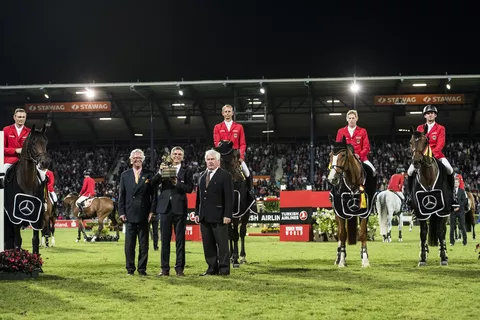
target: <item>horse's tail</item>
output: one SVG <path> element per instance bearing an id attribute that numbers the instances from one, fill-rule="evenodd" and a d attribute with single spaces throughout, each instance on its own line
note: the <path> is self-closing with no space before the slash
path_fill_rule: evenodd
<path id="1" fill-rule="evenodd" d="M 351 245 L 355 245 L 357 241 L 357 228 L 358 218 L 356 217 L 350 218 L 352 219 L 347 220 L 347 226 L 348 244 Z"/>
<path id="2" fill-rule="evenodd" d="M 116 201 L 114 201 L 112 200 L 113 205 L 113 209 L 112 210 L 108 216 L 108 218 L 113 222 L 111 222 L 113 226 L 117 226 L 118 224 L 117 220 L 116 219 L 117 206 Z"/>
<path id="3" fill-rule="evenodd" d="M 429 220 L 428 235 L 428 245 L 431 246 L 438 246 L 438 240 L 437 227 L 438 229 L 440 223 L 440 219 L 443 219 L 434 214 L 432 214 Z"/>
<path id="4" fill-rule="evenodd" d="M 379 219 L 380 229 L 380 234 L 383 235 L 387 235 L 388 231 L 388 210 L 386 204 L 386 196 L 385 192 L 381 192 L 377 195 L 376 202 L 376 207 Z"/>

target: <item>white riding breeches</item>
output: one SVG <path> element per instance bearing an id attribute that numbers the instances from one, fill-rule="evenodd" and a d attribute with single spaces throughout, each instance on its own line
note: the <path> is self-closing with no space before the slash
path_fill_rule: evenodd
<path id="1" fill-rule="evenodd" d="M 245 177 L 249 177 L 250 176 L 250 172 L 244 160 L 242 163 L 241 161 L 241 164 L 242 170 L 245 176 Z"/>
<path id="2" fill-rule="evenodd" d="M 80 203 L 89 198 L 86 196 L 81 196 L 77 199 L 76 204 L 78 207 Z"/>
<path id="3" fill-rule="evenodd" d="M 49 192 L 51 199 L 52 202 L 55 203 L 58 201 L 58 198 L 55 192 Z"/>
<path id="4" fill-rule="evenodd" d="M 367 165 L 373 170 L 373 174 L 375 175 L 376 174 L 376 170 L 373 165 L 369 160 L 366 160 L 362 162 Z"/>
<path id="5" fill-rule="evenodd" d="M 453 169 L 450 164 L 448 160 L 445 158 L 436 159 L 439 161 L 444 165 L 446 169 L 448 174 L 450 175 L 453 173 Z M 412 176 L 415 171 L 413 164 L 410 164 L 409 169 L 408 167 L 407 174 L 410 176 Z"/>

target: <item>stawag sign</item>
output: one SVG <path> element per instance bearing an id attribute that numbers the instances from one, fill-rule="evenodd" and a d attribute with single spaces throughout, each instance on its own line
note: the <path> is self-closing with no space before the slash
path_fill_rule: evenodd
<path id="1" fill-rule="evenodd" d="M 465 104 L 465 98 L 464 94 L 415 94 L 413 95 L 396 95 L 374 96 L 374 104 L 378 106 L 387 105 L 393 105 L 397 104 L 408 105 L 436 104 Z"/>
<path id="2" fill-rule="evenodd" d="M 29 103 L 24 105 L 25 110 L 29 113 L 37 113 L 60 112 L 111 112 L 111 102 L 107 101 L 90 101 L 88 102 L 69 102 L 47 103 Z"/>

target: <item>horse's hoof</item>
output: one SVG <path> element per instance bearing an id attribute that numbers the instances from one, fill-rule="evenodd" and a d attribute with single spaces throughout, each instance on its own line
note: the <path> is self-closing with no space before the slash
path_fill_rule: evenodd
<path id="1" fill-rule="evenodd" d="M 244 258 L 243 257 L 240 261 L 240 264 L 246 264 L 247 262 L 248 261 Z"/>
<path id="2" fill-rule="evenodd" d="M 448 266 L 448 262 L 446 259 L 445 261 L 441 261 L 440 264 L 440 266 Z"/>
<path id="3" fill-rule="evenodd" d="M 339 263 L 338 266 L 338 268 L 344 268 L 346 265 L 342 263 Z"/>
<path id="4" fill-rule="evenodd" d="M 422 261 L 421 260 L 418 264 L 419 267 L 425 266 L 428 264 L 426 262 Z"/>
<path id="5" fill-rule="evenodd" d="M 398 240 L 399 242 L 403 242 L 403 238 L 399 238 Z"/>
<path id="6" fill-rule="evenodd" d="M 74 242 L 78 243 L 79 241 L 79 239 L 75 239 L 77 240 Z"/>
<path id="7" fill-rule="evenodd" d="M 362 263 L 362 268 L 370 267 L 370 266 L 369 262 L 365 262 L 367 263 Z"/>

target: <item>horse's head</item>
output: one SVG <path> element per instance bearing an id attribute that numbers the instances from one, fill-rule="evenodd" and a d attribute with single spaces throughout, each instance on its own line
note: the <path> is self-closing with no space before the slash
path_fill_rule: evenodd
<path id="1" fill-rule="evenodd" d="M 50 159 L 47 152 L 48 139 L 46 135 L 46 127 L 45 125 L 39 130 L 36 129 L 34 124 L 24 144 L 20 157 L 28 161 L 33 161 L 33 163 L 43 169 L 47 168 L 50 162 Z"/>
<path id="2" fill-rule="evenodd" d="M 330 153 L 328 181 L 334 186 L 338 186 L 341 180 L 340 178 L 349 170 L 349 162 L 355 160 L 352 146 L 346 143 L 345 136 L 342 142 L 338 143 L 334 141 L 333 149 Z"/>
<path id="3" fill-rule="evenodd" d="M 215 150 L 221 154 L 221 156 L 222 162 L 226 162 L 226 164 L 229 164 L 238 163 L 238 159 L 239 155 L 237 151 L 233 148 L 233 142 L 229 140 L 221 140 L 216 148 L 214 148 Z"/>
<path id="4" fill-rule="evenodd" d="M 420 168 L 421 164 L 425 161 L 425 158 L 432 158 L 432 153 L 429 144 L 429 142 L 425 134 L 427 133 L 428 129 L 427 124 L 424 127 L 424 132 L 415 131 L 413 127 L 410 127 L 410 132 L 412 136 L 410 140 L 410 145 L 412 153 L 412 160 L 414 168 L 416 169 Z"/>

